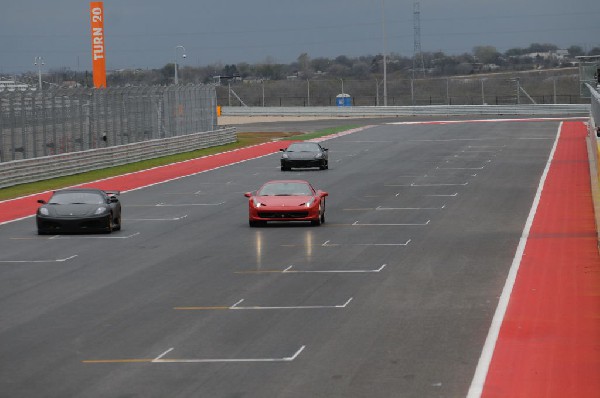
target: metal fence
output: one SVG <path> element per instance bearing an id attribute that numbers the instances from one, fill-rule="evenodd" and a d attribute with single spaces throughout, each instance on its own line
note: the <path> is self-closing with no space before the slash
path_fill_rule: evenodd
<path id="1" fill-rule="evenodd" d="M 216 104 L 216 94 L 214 86 L 196 85 L 161 87 L 134 87 L 98 89 L 79 88 L 69 89 L 56 88 L 42 91 L 0 91 L 0 163 L 94 149 L 215 130 L 217 125 Z"/>
<path id="2" fill-rule="evenodd" d="M 590 123 L 590 129 L 595 132 L 597 137 L 600 137 L 600 120 L 600 88 L 595 88 L 587 83 L 586 85 L 588 90 L 591 95 Z"/>
<path id="3" fill-rule="evenodd" d="M 579 77 L 576 72 L 557 76 L 534 72 L 512 76 L 508 75 L 502 77 L 490 76 L 482 76 L 421 79 L 387 79 L 387 106 L 440 105 L 484 105 L 555 104 L 579 104 L 588 103 L 588 99 L 581 99 L 579 89 Z M 217 87 L 219 105 L 227 106 L 286 107 L 335 106 L 337 95 L 343 92 L 351 96 L 353 106 L 384 106 L 382 79 L 360 80 L 314 78 L 309 80 L 298 79 L 281 81 L 248 81 Z"/>

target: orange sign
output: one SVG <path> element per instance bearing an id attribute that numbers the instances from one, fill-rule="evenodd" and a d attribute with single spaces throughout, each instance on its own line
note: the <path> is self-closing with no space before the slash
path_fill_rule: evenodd
<path id="1" fill-rule="evenodd" d="M 104 17 L 103 2 L 90 2 L 90 9 L 91 34 L 92 44 L 92 55 L 93 75 L 94 87 L 99 88 L 106 88 L 106 76 L 105 53 Z"/>

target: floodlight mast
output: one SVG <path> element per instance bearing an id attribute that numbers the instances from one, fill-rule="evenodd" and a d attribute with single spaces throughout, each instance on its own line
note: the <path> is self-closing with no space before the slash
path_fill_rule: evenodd
<path id="1" fill-rule="evenodd" d="M 174 67 L 174 84 L 176 85 L 179 83 L 178 78 L 177 56 L 177 50 L 180 49 L 183 51 L 182 58 L 186 58 L 186 56 L 185 51 L 186 51 L 185 47 L 181 45 L 177 45 L 175 48 Z"/>

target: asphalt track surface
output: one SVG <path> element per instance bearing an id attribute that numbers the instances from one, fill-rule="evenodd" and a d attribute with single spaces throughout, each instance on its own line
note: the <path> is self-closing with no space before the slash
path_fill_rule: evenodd
<path id="1" fill-rule="evenodd" d="M 558 121 L 425 125 L 380 125 L 325 141 L 330 151 L 330 170 L 280 172 L 277 155 L 270 155 L 122 194 L 124 229 L 110 235 L 69 235 L 38 237 L 32 217 L 0 226 L 0 396 L 17 397 L 466 397 L 517 247 L 559 127 Z M 290 224 L 248 228 L 246 191 L 256 190 L 264 181 L 283 178 L 306 179 L 328 193 L 326 223 L 320 227 Z"/>

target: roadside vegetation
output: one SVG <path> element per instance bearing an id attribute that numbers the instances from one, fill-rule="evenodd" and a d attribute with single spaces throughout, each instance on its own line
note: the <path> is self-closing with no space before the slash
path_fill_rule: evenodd
<path id="1" fill-rule="evenodd" d="M 387 56 L 387 72 L 389 80 L 417 78 L 434 78 L 473 75 L 492 72 L 515 72 L 545 69 L 553 69 L 577 66 L 577 56 L 591 56 L 600 55 L 600 47 L 595 47 L 587 50 L 577 45 L 562 49 L 553 44 L 543 43 L 532 43 L 526 48 L 511 48 L 504 52 L 500 52 L 493 46 L 485 45 L 475 46 L 472 51 L 459 54 L 447 54 L 441 51 L 422 52 L 422 62 L 418 62 L 423 67 L 413 71 L 413 57 L 391 52 Z M 179 81 L 183 84 L 224 84 L 253 83 L 260 84 L 270 81 L 327 79 L 332 80 L 342 79 L 363 80 L 381 79 L 383 71 L 383 54 L 350 57 L 343 55 L 331 58 L 325 57 L 312 58 L 308 53 L 302 53 L 292 63 L 281 63 L 269 56 L 262 62 L 253 64 L 242 62 L 235 64 L 216 63 L 203 66 L 194 66 L 180 65 Z M 173 83 L 173 62 L 156 69 L 126 69 L 110 72 L 107 77 L 109 86 L 127 86 L 167 85 Z M 66 68 L 57 68 L 49 70 L 44 79 L 51 85 L 75 84 L 89 87 L 93 85 L 91 73 L 87 71 L 77 71 Z M 19 81 L 36 86 L 37 82 L 37 75 L 30 71 L 16 77 Z"/>
<path id="2" fill-rule="evenodd" d="M 116 176 L 198 158 L 205 156 L 277 140 L 306 140 L 336 133 L 358 127 L 353 125 L 349 125 L 319 130 L 311 133 L 289 132 L 275 132 L 237 133 L 237 142 L 229 144 L 173 155 L 151 159 L 134 163 L 87 172 L 79 174 L 14 186 L 0 189 L 0 200 L 5 200 L 51 190 L 59 189 Z"/>

